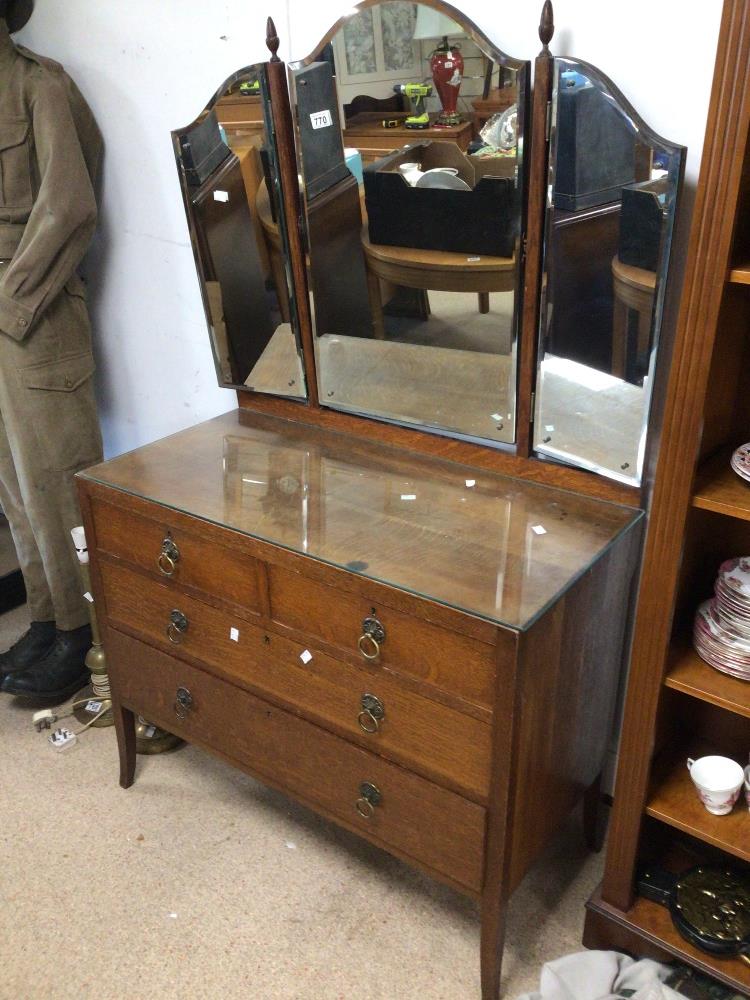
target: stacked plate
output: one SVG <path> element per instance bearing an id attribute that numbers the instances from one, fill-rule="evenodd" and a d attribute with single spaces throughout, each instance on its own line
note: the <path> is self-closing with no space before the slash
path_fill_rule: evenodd
<path id="1" fill-rule="evenodd" d="M 750 443 L 740 446 L 733 454 L 731 460 L 731 466 L 733 470 L 738 475 L 745 481 L 750 482 Z"/>
<path id="2" fill-rule="evenodd" d="M 721 565 L 715 585 L 715 597 L 700 606 L 696 616 L 693 635 L 694 647 L 701 657 L 717 670 L 745 680 L 750 680 L 750 556 L 729 560 Z"/>

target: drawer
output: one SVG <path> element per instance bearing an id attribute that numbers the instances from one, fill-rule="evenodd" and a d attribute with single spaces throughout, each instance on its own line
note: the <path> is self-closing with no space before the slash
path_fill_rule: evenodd
<path id="1" fill-rule="evenodd" d="M 450 694 L 485 707 L 492 707 L 494 690 L 494 647 L 426 621 L 373 603 L 365 598 L 336 589 L 275 566 L 269 566 L 271 612 L 274 620 L 314 636 L 364 662 L 377 649 L 370 641 L 364 641 L 360 650 L 358 643 L 363 633 L 365 620 L 374 617 L 382 624 L 385 634 L 374 662 L 414 677 Z"/>
<path id="2" fill-rule="evenodd" d="M 120 565 L 101 562 L 108 621 L 117 627 L 134 631 L 159 648 L 174 655 L 194 657 L 218 673 L 286 705 L 342 735 L 474 798 L 487 799 L 490 768 L 490 725 L 409 691 L 382 666 L 351 666 L 295 641 L 275 635 L 154 581 Z M 170 630 L 176 644 L 166 636 L 171 613 L 175 609 L 186 617 L 187 631 Z M 374 696 L 381 705 L 373 704 L 365 695 Z M 381 706 L 385 714 L 379 720 Z"/>
<path id="3" fill-rule="evenodd" d="M 260 573 L 262 564 L 252 557 L 170 526 L 169 511 L 155 508 L 163 516 L 163 520 L 152 520 L 97 499 L 92 499 L 92 512 L 95 528 L 97 549 L 140 567 L 159 579 L 169 579 L 180 585 L 256 613 L 260 608 Z M 162 559 L 165 538 L 176 547 L 176 553 L 170 549 Z"/>
<path id="4" fill-rule="evenodd" d="M 474 891 L 481 889 L 482 879 L 485 812 L 482 807 L 438 786 L 218 678 L 110 629 L 107 638 L 107 653 L 118 699 L 130 708 L 189 741 L 221 753 L 276 786 L 377 842 Z M 362 787 L 365 782 L 377 788 L 381 800 L 374 806 L 363 800 Z"/>

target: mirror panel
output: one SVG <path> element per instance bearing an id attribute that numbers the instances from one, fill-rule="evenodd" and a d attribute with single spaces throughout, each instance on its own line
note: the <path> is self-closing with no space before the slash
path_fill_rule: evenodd
<path id="1" fill-rule="evenodd" d="M 549 179 L 545 229 L 544 267 L 534 437 L 535 450 L 635 486 L 640 482 L 676 206 L 683 173 L 685 149 L 661 138 L 645 125 L 613 84 L 595 68 L 579 61 L 555 59 Z"/>
<path id="2" fill-rule="evenodd" d="M 524 186 L 523 142 L 530 64 L 503 55 L 452 7 L 388 0 L 364 5 L 329 31 L 322 48 L 302 63 L 292 65 L 303 182 L 320 403 L 325 406 L 494 444 L 515 441 L 516 378 L 521 269 L 519 262 Z"/>
<path id="3" fill-rule="evenodd" d="M 177 164 L 218 379 L 223 386 L 303 399 L 307 396 L 292 283 L 289 274 L 283 203 L 264 63 L 242 69 L 225 82 L 192 125 L 172 133 Z"/>

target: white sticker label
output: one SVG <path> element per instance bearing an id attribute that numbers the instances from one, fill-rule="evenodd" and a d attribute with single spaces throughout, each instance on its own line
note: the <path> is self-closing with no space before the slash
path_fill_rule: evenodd
<path id="1" fill-rule="evenodd" d="M 400 498 L 404 501 L 409 501 L 416 500 L 416 494 L 402 494 Z"/>
<path id="2" fill-rule="evenodd" d="M 310 113 L 311 126 L 315 130 L 332 126 L 332 118 L 330 110 L 324 110 L 316 113 Z"/>
<path id="3" fill-rule="evenodd" d="M 156 727 L 153 725 L 148 725 L 146 729 L 144 730 L 143 735 L 145 739 L 151 739 L 154 735 L 156 731 Z"/>
<path id="4" fill-rule="evenodd" d="M 543 535 L 547 533 L 545 528 L 541 525 L 532 525 L 532 530 L 535 534 L 539 535 Z"/>
<path id="5" fill-rule="evenodd" d="M 230 640 L 237 642 L 239 641 L 239 630 L 235 627 L 230 627 Z"/>
<path id="6" fill-rule="evenodd" d="M 548 424 L 549 425 L 545 425 L 545 431 L 549 433 L 554 432 L 555 428 L 554 425 Z"/>
<path id="7" fill-rule="evenodd" d="M 90 592 L 86 592 L 83 596 L 84 596 L 84 599 L 91 603 L 93 603 L 94 599 L 92 594 Z"/>
<path id="8" fill-rule="evenodd" d="M 95 700 L 91 700 L 87 702 L 85 707 L 85 711 L 92 714 L 97 714 L 101 711 L 102 707 L 102 702 Z"/>
<path id="9" fill-rule="evenodd" d="M 312 654 L 306 648 L 300 655 L 301 661 L 305 664 L 309 663 L 313 659 Z"/>
<path id="10" fill-rule="evenodd" d="M 481 257 L 479 256 L 475 256 L 471 257 L 467 257 L 467 262 L 472 262 L 472 263 L 481 261 Z"/>
<path id="11" fill-rule="evenodd" d="M 464 481 L 467 488 L 471 488 L 475 486 L 476 482 L 476 480 L 472 479 L 468 479 Z"/>
<path id="12" fill-rule="evenodd" d="M 225 203 L 229 201 L 229 193 L 225 191 L 219 190 L 213 191 L 214 200 Z"/>

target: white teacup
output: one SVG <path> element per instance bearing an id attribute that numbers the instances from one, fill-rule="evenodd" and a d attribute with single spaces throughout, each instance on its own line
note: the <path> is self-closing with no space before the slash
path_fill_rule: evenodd
<path id="1" fill-rule="evenodd" d="M 716 755 L 701 757 L 697 760 L 688 759 L 687 766 L 702 802 L 707 810 L 714 815 L 724 815 L 730 813 L 739 796 L 745 777 L 745 773 L 740 765 L 730 758 Z"/>
<path id="2" fill-rule="evenodd" d="M 408 184 L 415 186 L 418 180 L 423 175 L 420 162 L 409 162 L 401 163 L 398 168 L 398 169 Z"/>
<path id="3" fill-rule="evenodd" d="M 744 790 L 746 802 L 749 810 L 750 810 L 750 765 L 745 768 L 744 775 Z"/>

